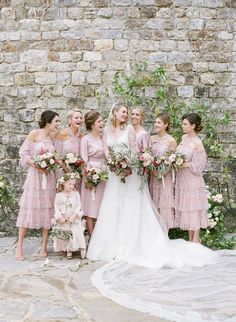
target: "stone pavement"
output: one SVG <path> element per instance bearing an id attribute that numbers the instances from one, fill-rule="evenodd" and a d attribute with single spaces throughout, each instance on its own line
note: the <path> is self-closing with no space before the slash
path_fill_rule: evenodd
<path id="1" fill-rule="evenodd" d="M 90 275 L 102 264 L 97 262 L 96 263 L 85 260 L 81 261 L 78 255 L 71 260 L 57 256 L 53 251 L 49 244 L 48 260 L 39 260 L 33 256 L 40 248 L 40 238 L 27 238 L 25 241 L 25 261 L 17 262 L 14 257 L 16 238 L 0 238 L 0 322 L 41 322 L 45 321 L 56 322 L 62 322 L 66 321 L 77 322 L 167 322 L 167 320 L 155 317 L 123 307 L 102 296 L 92 285 L 90 281 Z"/>

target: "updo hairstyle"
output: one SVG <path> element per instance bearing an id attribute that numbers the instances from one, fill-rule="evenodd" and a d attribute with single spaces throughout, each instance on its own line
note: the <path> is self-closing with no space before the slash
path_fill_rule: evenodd
<path id="1" fill-rule="evenodd" d="M 201 117 L 196 113 L 191 113 L 183 115 L 182 120 L 187 119 L 191 125 L 195 125 L 194 131 L 196 132 L 200 132 L 203 128 L 202 124 L 201 123 Z"/>
<path id="2" fill-rule="evenodd" d="M 164 112 L 159 113 L 156 117 L 156 119 L 158 118 L 162 120 L 164 124 L 168 124 L 167 128 L 166 126 L 166 131 L 170 130 L 169 129 L 170 123 L 170 118 L 168 114 Z"/>
<path id="3" fill-rule="evenodd" d="M 38 123 L 40 128 L 45 128 L 46 125 L 51 123 L 53 120 L 55 116 L 59 116 L 59 114 L 51 110 L 48 110 L 44 111 L 41 115 L 40 119 Z"/>
<path id="4" fill-rule="evenodd" d="M 87 130 L 90 131 L 92 130 L 92 125 L 94 125 L 98 118 L 102 116 L 101 115 L 99 112 L 95 111 L 90 111 L 85 114 L 85 125 Z"/>

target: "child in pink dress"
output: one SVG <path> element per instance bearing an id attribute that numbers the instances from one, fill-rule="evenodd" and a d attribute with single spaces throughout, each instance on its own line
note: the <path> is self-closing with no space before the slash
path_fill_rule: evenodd
<path id="1" fill-rule="evenodd" d="M 166 226 L 168 230 L 174 227 L 174 185 L 171 170 L 168 173 L 164 175 L 164 186 L 162 181 L 156 175 L 152 174 L 150 182 L 150 190 L 153 201 L 156 207 L 164 221 Z M 168 152 L 174 151 L 177 145 L 176 141 L 172 136 L 167 133 L 169 127 L 170 121 L 169 116 L 165 113 L 160 113 L 155 120 L 155 129 L 157 134 L 152 137 L 152 154 L 155 158 L 156 156 L 160 157 L 164 155 Z"/>
<path id="2" fill-rule="evenodd" d="M 82 220 L 83 212 L 81 206 L 81 202 L 79 192 L 74 190 L 76 181 L 76 174 L 71 173 L 67 173 L 62 177 L 58 181 L 58 191 L 55 198 L 54 208 L 55 210 L 54 217 L 52 221 L 53 227 L 52 225 L 53 242 L 54 250 L 57 252 L 64 251 L 62 252 L 67 252 L 67 259 L 72 259 L 72 252 L 80 250 L 81 254 L 81 258 L 85 258 L 86 250 L 86 244 L 84 236 L 84 225 Z"/>
<path id="3" fill-rule="evenodd" d="M 189 231 L 189 241 L 200 242 L 199 236 L 200 228 L 207 228 L 209 224 L 207 212 L 208 208 L 208 203 L 204 179 L 203 178 L 203 171 L 207 162 L 207 158 L 205 150 L 201 140 L 197 135 L 197 134 L 202 128 L 200 116 L 194 112 L 187 115 L 184 115 L 182 119 L 182 126 L 184 134 L 181 142 L 176 151 L 186 156 L 187 161 L 183 164 L 183 168 L 178 169 L 177 173 L 175 191 L 175 226 Z"/>
<path id="4" fill-rule="evenodd" d="M 51 138 L 52 133 L 56 130 L 59 125 L 58 113 L 48 110 L 43 112 L 39 123 L 40 129 L 31 131 L 21 147 L 19 152 L 21 165 L 29 170 L 23 188 L 23 193 L 20 199 L 20 208 L 16 226 L 19 227 L 19 234 L 16 252 L 16 260 L 24 260 L 23 251 L 23 241 L 28 229 L 42 229 L 42 242 L 41 246 L 40 257 L 47 257 L 47 247 L 48 231 L 51 226 L 51 219 L 53 215 L 53 206 L 56 189 L 56 180 L 54 171 L 46 174 L 37 166 L 35 162 L 36 156 L 45 152 L 54 152 L 54 147 Z M 46 175 L 46 187 L 43 187 L 42 181 L 44 176 Z"/>
<path id="5" fill-rule="evenodd" d="M 90 132 L 82 138 L 81 143 L 81 147 L 80 154 L 83 160 L 85 161 L 87 169 L 93 168 L 102 169 L 105 163 L 105 154 L 102 136 L 103 132 L 103 121 L 101 115 L 97 112 L 92 111 L 85 114 L 85 123 L 87 130 Z M 91 235 L 93 231 L 95 219 L 97 218 L 99 212 L 100 206 L 103 196 L 105 186 L 105 182 L 101 182 L 96 186 L 94 198 L 90 190 L 86 183 L 86 177 L 82 181 L 81 193 L 82 207 L 86 218 L 88 233 Z"/>

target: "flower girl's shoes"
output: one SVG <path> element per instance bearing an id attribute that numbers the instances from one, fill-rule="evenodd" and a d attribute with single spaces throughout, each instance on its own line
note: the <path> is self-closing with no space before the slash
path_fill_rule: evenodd
<path id="1" fill-rule="evenodd" d="M 81 259 L 84 259 L 86 256 L 86 250 L 85 249 L 81 249 L 80 254 L 81 255 Z"/>
<path id="2" fill-rule="evenodd" d="M 72 252 L 71 251 L 67 251 L 66 259 L 67 258 L 68 259 L 72 259 Z"/>

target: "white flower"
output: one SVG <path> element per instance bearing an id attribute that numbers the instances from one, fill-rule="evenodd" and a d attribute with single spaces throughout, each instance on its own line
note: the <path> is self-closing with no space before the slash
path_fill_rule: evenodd
<path id="1" fill-rule="evenodd" d="M 3 188 L 4 186 L 4 182 L 0 182 L 0 188 Z"/>
<path id="2" fill-rule="evenodd" d="M 121 163 L 122 168 L 127 168 L 127 164 L 124 162 Z"/>
<path id="3" fill-rule="evenodd" d="M 50 159 L 50 163 L 52 166 L 55 162 L 55 160 L 54 159 Z"/>
<path id="4" fill-rule="evenodd" d="M 43 160 L 40 164 L 41 168 L 46 168 L 47 167 L 47 163 L 44 161 Z"/>
<path id="5" fill-rule="evenodd" d="M 176 159 L 176 155 L 175 154 L 171 154 L 169 157 L 169 160 L 172 164 Z"/>
<path id="6" fill-rule="evenodd" d="M 180 158 L 176 160 L 176 165 L 181 166 L 183 164 L 184 160 Z"/>
<path id="7" fill-rule="evenodd" d="M 73 153 L 68 153 L 67 155 L 66 153 L 66 158 L 69 159 L 73 159 L 75 157 Z"/>
<path id="8" fill-rule="evenodd" d="M 94 176 L 93 174 L 93 180 L 95 180 L 95 181 L 99 179 L 99 177 L 96 173 Z"/>
<path id="9" fill-rule="evenodd" d="M 213 201 L 218 203 L 222 203 L 223 202 L 223 198 L 222 194 L 219 194 L 212 196 Z"/>

